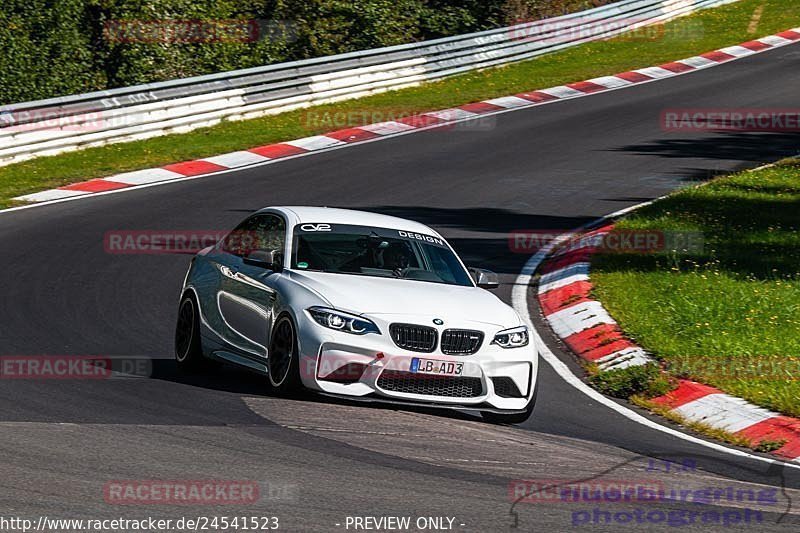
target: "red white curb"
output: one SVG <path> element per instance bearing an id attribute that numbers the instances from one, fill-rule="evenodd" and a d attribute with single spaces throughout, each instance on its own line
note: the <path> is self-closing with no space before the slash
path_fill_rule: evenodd
<path id="1" fill-rule="evenodd" d="M 646 364 L 654 361 L 644 351 L 626 338 L 615 321 L 598 301 L 593 300 L 590 296 L 592 285 L 589 279 L 589 260 L 599 240 L 612 230 L 613 226 L 609 225 L 574 237 L 568 240 L 552 254 L 540 269 L 541 275 L 538 287 L 539 301 L 545 317 L 555 333 L 572 351 L 585 360 L 598 364 L 601 370 L 619 369 Z"/>
<path id="2" fill-rule="evenodd" d="M 186 162 L 94 179 L 57 188 L 20 196 L 14 200 L 29 202 L 41 202 L 58 200 L 184 178 L 209 174 L 340 146 L 350 145 L 406 133 L 410 131 L 445 126 L 452 123 L 519 108 L 525 108 L 561 100 L 581 97 L 684 74 L 800 41 L 800 27 L 781 33 L 677 61 L 570 84 L 467 104 L 455 108 L 436 111 L 392 121 L 349 128 L 319 135 Z"/>
<path id="3" fill-rule="evenodd" d="M 645 351 L 627 338 L 600 302 L 591 298 L 592 285 L 589 276 L 589 260 L 601 238 L 613 229 L 613 225 L 609 225 L 572 237 L 554 251 L 542 265 L 538 291 L 538 298 L 543 315 L 557 336 L 581 359 L 598 364 L 602 372 L 655 362 Z M 755 443 L 766 441 L 786 441 L 775 453 L 781 458 L 800 462 L 800 419 L 791 418 L 756 406 L 744 400 L 724 393 L 716 388 L 687 380 L 680 380 L 677 388 L 669 393 L 651 400 L 657 404 L 666 407 L 686 420 L 700 423 L 744 437 Z"/>

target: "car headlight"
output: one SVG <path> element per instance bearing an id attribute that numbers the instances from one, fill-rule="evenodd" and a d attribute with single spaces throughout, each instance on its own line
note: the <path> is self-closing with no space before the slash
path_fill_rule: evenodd
<path id="1" fill-rule="evenodd" d="M 313 307 L 308 309 L 309 313 L 314 320 L 321 325 L 330 329 L 336 330 L 358 335 L 363 335 L 369 333 L 375 333 L 380 334 L 378 327 L 371 321 L 355 315 L 341 311 L 322 307 Z"/>
<path id="2" fill-rule="evenodd" d="M 492 343 L 500 346 L 503 348 L 513 348 L 525 346 L 529 343 L 529 335 L 527 325 L 501 331 L 496 334 Z"/>

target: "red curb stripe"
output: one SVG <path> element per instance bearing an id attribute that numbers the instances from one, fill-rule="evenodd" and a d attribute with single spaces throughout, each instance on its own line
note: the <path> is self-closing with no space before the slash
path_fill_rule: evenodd
<path id="1" fill-rule="evenodd" d="M 759 51 L 773 47 L 771 45 L 764 43 L 760 41 L 755 40 L 740 44 L 740 46 L 747 48 L 754 51 Z"/>
<path id="2" fill-rule="evenodd" d="M 396 120 L 396 122 L 419 128 L 447 122 L 446 120 L 430 115 L 411 115 L 413 116 L 406 117 Z"/>
<path id="3" fill-rule="evenodd" d="M 167 165 L 163 167 L 166 170 L 189 176 L 215 172 L 222 170 L 227 170 L 227 168 L 207 161 L 199 160 Z"/>
<path id="4" fill-rule="evenodd" d="M 634 83 L 638 83 L 652 80 L 653 78 L 637 72 L 630 71 L 617 74 L 615 76 Z"/>
<path id="5" fill-rule="evenodd" d="M 578 355 L 585 360 L 594 361 L 617 351 L 629 348 L 636 347 L 636 345 L 629 341 L 615 324 L 601 324 L 564 338 L 563 341 Z"/>
<path id="6" fill-rule="evenodd" d="M 796 40 L 800 39 L 800 33 L 796 32 L 792 30 L 788 30 L 777 34 L 777 36 L 787 39 L 792 40 Z"/>
<path id="7" fill-rule="evenodd" d="M 699 383 L 687 380 L 680 380 L 678 388 L 662 396 L 652 399 L 654 403 L 674 409 L 690 402 L 712 394 L 723 393 L 719 389 Z"/>
<path id="8" fill-rule="evenodd" d="M 545 274 L 571 265 L 580 262 L 587 262 L 593 254 L 594 250 L 588 247 L 584 247 L 550 259 L 539 269 L 540 273 Z"/>
<path id="9" fill-rule="evenodd" d="M 735 56 L 717 50 L 710 52 L 701 54 L 699 56 L 719 63 L 724 62 L 735 59 Z"/>
<path id="10" fill-rule="evenodd" d="M 540 91 L 533 91 L 531 92 L 521 93 L 514 95 L 517 97 L 536 103 L 544 102 L 548 101 L 557 100 L 557 97 Z"/>
<path id="11" fill-rule="evenodd" d="M 280 158 L 307 152 L 307 150 L 291 145 L 280 143 L 248 149 L 250 152 L 272 159 Z"/>
<path id="12" fill-rule="evenodd" d="M 614 229 L 615 225 L 614 223 L 610 223 L 608 224 L 600 227 L 590 231 L 585 234 L 588 235 L 595 235 L 599 233 L 606 233 L 611 231 Z"/>
<path id="13" fill-rule="evenodd" d="M 608 90 L 608 88 L 604 86 L 588 81 L 584 81 L 580 82 L 572 83 L 566 85 L 567 87 L 589 94 L 601 91 Z"/>
<path id="14" fill-rule="evenodd" d="M 569 306 L 590 301 L 589 295 L 593 287 L 590 281 L 578 281 L 562 287 L 551 290 L 539 295 L 539 301 L 544 315 L 548 316 Z"/>
<path id="15" fill-rule="evenodd" d="M 693 70 L 695 70 L 695 67 L 690 66 L 686 64 L 678 62 L 671 62 L 660 65 L 661 68 L 677 73 L 681 73 Z"/>
<path id="16" fill-rule="evenodd" d="M 356 127 L 331 132 L 324 135 L 344 142 L 358 142 L 375 138 L 381 136 L 373 132 Z"/>
<path id="17" fill-rule="evenodd" d="M 64 190 L 81 191 L 94 193 L 130 187 L 132 185 L 112 181 L 101 178 L 73 184 L 67 186 L 59 187 L 59 189 Z"/>
<path id="18" fill-rule="evenodd" d="M 764 440 L 779 441 L 786 441 L 788 442 L 774 453 L 788 459 L 794 459 L 800 457 L 800 420 L 791 417 L 780 415 L 755 424 L 737 432 L 737 435 L 741 435 L 753 441 L 760 442 Z"/>
<path id="19" fill-rule="evenodd" d="M 496 111 L 504 109 L 503 107 L 485 102 L 477 102 L 460 106 L 457 108 L 465 111 L 479 114 L 484 113 Z"/>

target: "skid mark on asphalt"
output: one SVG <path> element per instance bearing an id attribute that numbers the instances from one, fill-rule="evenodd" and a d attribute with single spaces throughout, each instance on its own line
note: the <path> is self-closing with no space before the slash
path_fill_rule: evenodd
<path id="1" fill-rule="evenodd" d="M 579 480 L 644 482 L 656 480 L 667 490 L 701 490 L 707 488 L 756 489 L 765 485 L 735 481 L 697 469 L 693 471 L 679 473 L 648 469 L 654 465 L 648 459 L 615 448 L 577 439 L 568 439 L 516 428 L 411 411 L 394 410 L 367 406 L 290 400 L 260 397 L 244 397 L 244 403 L 257 414 L 282 427 L 368 451 L 435 466 L 445 466 L 471 472 L 524 480 L 559 477 L 566 482 Z M 742 502 L 722 501 L 721 507 L 741 507 Z M 791 500 L 800 502 L 800 491 L 792 490 Z M 762 505 L 764 512 L 775 511 L 776 505 Z"/>

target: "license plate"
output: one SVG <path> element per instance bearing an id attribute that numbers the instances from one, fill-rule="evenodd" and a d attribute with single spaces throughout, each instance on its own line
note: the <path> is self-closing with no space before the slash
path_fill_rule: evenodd
<path id="1" fill-rule="evenodd" d="M 462 375 L 464 364 L 463 362 L 448 361 L 419 358 L 412 358 L 410 366 L 410 372 L 415 373 L 440 375 L 457 376 Z"/>

